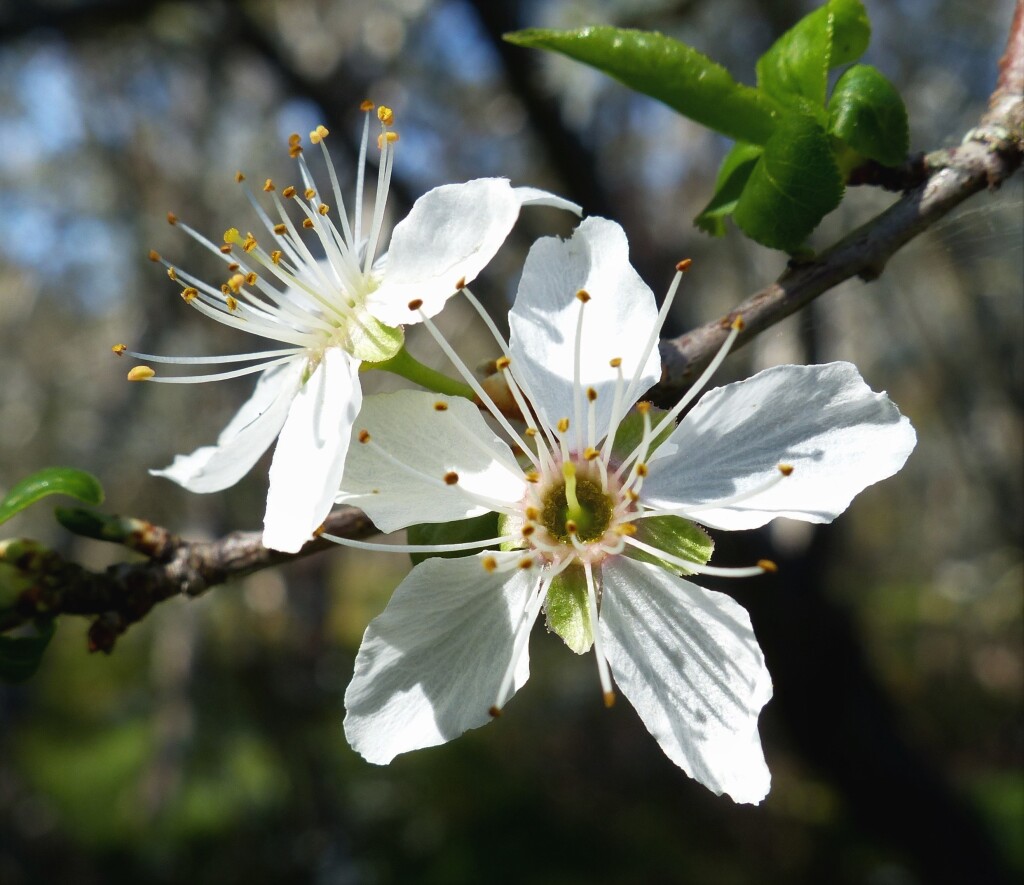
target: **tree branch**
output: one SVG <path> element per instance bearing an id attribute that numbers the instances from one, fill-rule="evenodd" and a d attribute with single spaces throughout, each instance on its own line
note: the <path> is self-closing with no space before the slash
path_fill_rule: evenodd
<path id="1" fill-rule="evenodd" d="M 719 349 L 735 317 L 742 316 L 746 327 L 737 344 L 746 342 L 846 279 L 857 276 L 868 281 L 879 276 L 892 254 L 976 192 L 997 188 L 1015 172 L 1024 158 L 1024 3 L 1018 3 L 1005 53 L 1000 61 L 998 83 L 978 127 L 967 134 L 959 148 L 933 152 L 897 171 L 895 180 L 914 184 L 894 205 L 808 262 L 793 262 L 778 280 L 748 297 L 722 318 L 662 344 L 663 379 L 651 393 L 658 401 L 676 399 Z M 331 543 L 320 538 L 310 541 L 297 555 L 285 554 L 263 548 L 259 532 L 237 532 L 212 542 L 189 542 L 147 522 L 78 514 L 82 521 L 95 520 L 91 529 L 74 526 L 74 515 L 64 521 L 80 533 L 111 540 L 147 557 L 142 561 L 118 563 L 97 574 L 32 542 L 12 541 L 0 545 L 0 562 L 13 566 L 27 583 L 16 604 L 0 617 L 0 634 L 42 617 L 70 614 L 94 618 L 89 633 L 89 649 L 110 652 L 118 636 L 164 599 L 197 596 L 220 583 L 327 549 Z M 363 538 L 377 532 L 371 521 L 357 508 L 341 508 L 330 515 L 323 530 L 345 538 Z"/>

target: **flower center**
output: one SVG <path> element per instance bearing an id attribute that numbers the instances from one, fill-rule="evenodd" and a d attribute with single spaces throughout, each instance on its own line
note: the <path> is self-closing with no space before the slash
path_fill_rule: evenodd
<path id="1" fill-rule="evenodd" d="M 612 523 L 614 503 L 611 497 L 603 491 L 600 484 L 588 478 L 576 476 L 574 463 L 568 462 L 563 466 L 564 481 L 549 488 L 542 499 L 540 522 L 552 537 L 563 543 L 570 543 L 573 533 L 580 542 L 590 542 L 602 538 Z"/>

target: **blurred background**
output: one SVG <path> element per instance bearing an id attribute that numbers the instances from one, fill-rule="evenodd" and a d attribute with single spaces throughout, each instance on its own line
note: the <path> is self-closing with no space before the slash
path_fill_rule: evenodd
<path id="1" fill-rule="evenodd" d="M 84 621 L 63 620 L 39 674 L 22 686 L 0 688 L 0 882 L 146 883 L 641 882 L 901 884 L 1014 881 L 1024 870 L 1022 535 L 1022 192 L 1020 175 L 999 193 L 979 195 L 897 255 L 876 283 L 848 282 L 728 358 L 719 383 L 783 362 L 850 359 L 913 420 L 921 441 L 902 473 L 862 494 L 844 517 L 822 530 L 792 523 L 719 541 L 717 561 L 728 564 L 769 556 L 784 566 L 777 578 L 722 586 L 749 608 L 777 687 L 760 723 L 774 788 L 762 807 L 737 806 L 691 781 L 667 760 L 627 704 L 603 710 L 592 656 L 578 658 L 540 628 L 532 638 L 533 677 L 498 723 L 380 768 L 365 763 L 344 742 L 342 698 L 362 632 L 409 567 L 405 556 L 336 550 L 214 590 L 196 601 L 169 601 L 123 637 L 110 656 L 87 654 Z M 130 385 L 110 345 L 174 355 L 251 350 L 251 341 L 188 310 L 148 249 L 213 280 L 223 266 L 164 220 L 168 209 L 217 240 L 225 228 L 254 226 L 233 173 L 290 180 L 287 136 L 326 123 L 343 186 L 351 188 L 363 98 L 393 106 L 400 135 L 389 213 L 399 219 L 417 195 L 438 184 L 494 174 L 553 190 L 626 227 L 635 265 L 660 298 L 680 257 L 695 259 L 669 332 L 710 320 L 780 273 L 786 259 L 731 233 L 715 241 L 692 228 L 729 143 L 573 62 L 503 45 L 499 34 L 520 27 L 603 23 L 662 30 L 699 48 L 751 83 L 756 56 L 815 3 L 744 0 L 203 0 L 0 0 L 0 491 L 41 466 L 66 464 L 95 472 L 108 490 L 107 511 L 151 519 L 193 539 L 261 526 L 267 460 L 227 493 L 198 497 L 145 472 L 212 440 L 251 390 L 252 379 L 197 386 Z M 1013 11 L 1012 0 L 866 0 L 875 31 L 867 58 L 897 84 L 910 110 L 912 151 L 954 145 L 984 110 Z M 565 217 L 531 209 L 475 289 L 500 316 L 509 306 L 528 244 L 538 235 L 569 232 Z M 98 569 L 122 554 L 61 531 L 44 502 L 3 530 L 38 538 Z M 821 247 L 884 208 L 893 196 L 858 188 L 812 238 Z M 449 307 L 443 321 L 472 359 L 491 357 L 473 317 Z M 413 332 L 409 347 L 425 361 L 443 365 L 432 343 Z"/>

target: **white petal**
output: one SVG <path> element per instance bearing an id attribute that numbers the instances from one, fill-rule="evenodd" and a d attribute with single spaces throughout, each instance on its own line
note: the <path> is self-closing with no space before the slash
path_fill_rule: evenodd
<path id="1" fill-rule="evenodd" d="M 319 365 L 295 397 L 277 444 L 270 470 L 270 482 L 264 526 L 263 543 L 270 548 L 287 552 L 297 552 L 329 513 L 338 487 L 351 437 L 351 429 L 361 404 L 361 389 L 358 377 L 359 362 L 337 346 L 325 350 Z"/>
<path id="2" fill-rule="evenodd" d="M 653 295 L 628 262 L 628 243 L 621 227 L 606 219 L 591 217 L 582 222 L 568 241 L 552 237 L 539 239 L 530 250 L 509 322 L 513 374 L 526 382 L 547 425 L 553 427 L 562 418 L 574 419 L 574 343 L 580 305 L 575 293 L 583 288 L 592 298 L 585 304 L 580 361 L 582 390 L 591 387 L 597 391 L 596 410 L 597 441 L 604 437 L 609 426 L 617 374 L 609 362 L 615 357 L 622 358 L 622 370 L 628 384 L 643 357 L 643 350 L 657 323 L 657 309 Z M 643 365 L 638 395 L 647 390 L 660 377 L 660 356 L 655 346 Z"/>
<path id="3" fill-rule="evenodd" d="M 725 792 L 738 802 L 758 803 L 766 796 L 771 782 L 757 731 L 759 713 L 772 695 L 771 680 L 745 610 L 726 595 L 695 586 L 655 566 L 618 556 L 602 568 L 603 592 L 599 622 L 605 652 L 617 684 L 668 757 L 685 772 L 718 794 Z"/>
<path id="4" fill-rule="evenodd" d="M 367 298 L 367 307 L 377 319 L 390 326 L 419 322 L 419 316 L 407 308 L 410 301 L 421 300 L 423 311 L 429 316 L 434 316 L 457 290 L 460 281 L 471 282 L 494 256 L 509 234 L 523 205 L 548 205 L 579 212 L 579 207 L 547 193 L 530 188 L 512 188 L 505 178 L 486 178 L 435 188 L 418 199 L 407 216 L 395 228 L 391 237 L 385 274 L 380 287 Z"/>
<path id="5" fill-rule="evenodd" d="M 392 393 L 368 397 L 356 425 L 337 501 L 362 508 L 382 531 L 389 532 L 420 522 L 442 522 L 480 515 L 496 508 L 493 504 L 512 504 L 522 499 L 528 484 L 509 447 L 490 430 L 476 406 L 465 399 L 409 390 Z M 369 433 L 372 444 L 356 440 L 363 429 Z M 457 473 L 457 482 L 449 484 L 444 481 L 446 474 Z M 406 467 L 395 464 L 388 455 Z"/>
<path id="6" fill-rule="evenodd" d="M 416 567 L 396 590 L 384 612 L 368 625 L 356 659 L 354 675 L 345 695 L 347 714 L 344 725 L 349 744 L 370 762 L 386 765 L 399 753 L 444 743 L 490 720 L 489 709 L 497 702 L 502 706 L 529 678 L 528 651 L 524 651 L 516 667 L 512 688 L 504 698 L 496 698 L 504 675 L 511 663 L 515 633 L 531 591 L 539 577 L 524 570 L 488 573 L 482 566 L 482 555 L 455 559 L 430 558 Z M 490 553 L 500 562 L 522 554 Z"/>
<path id="7" fill-rule="evenodd" d="M 792 475 L 762 493 L 731 506 L 702 509 L 693 514 L 695 520 L 712 527 L 733 530 L 756 528 L 779 516 L 817 523 L 828 523 L 847 508 L 854 496 L 868 486 L 898 472 L 917 443 L 914 428 L 885 394 L 871 391 L 852 364 L 839 362 L 813 366 L 782 366 L 762 371 L 748 380 L 708 391 L 652 458 L 642 497 L 643 503 L 671 507 L 711 504 L 762 486 L 777 475 L 780 462 L 794 466 Z"/>
<path id="8" fill-rule="evenodd" d="M 260 377 L 253 394 L 218 437 L 217 445 L 201 447 L 189 455 L 178 455 L 168 468 L 148 471 L 155 476 L 163 476 L 196 493 L 216 492 L 232 486 L 249 471 L 262 454 L 267 450 L 280 431 L 299 385 L 305 358 L 300 356 L 294 360 L 267 370 Z"/>

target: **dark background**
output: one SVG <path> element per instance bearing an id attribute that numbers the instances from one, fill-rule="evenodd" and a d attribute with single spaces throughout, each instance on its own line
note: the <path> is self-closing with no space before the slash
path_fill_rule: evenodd
<path id="1" fill-rule="evenodd" d="M 719 540 L 716 562 L 738 564 L 769 555 L 783 566 L 777 578 L 724 586 L 749 608 L 777 687 L 760 723 L 774 788 L 762 807 L 737 806 L 691 781 L 666 760 L 627 704 L 603 710 L 592 657 L 578 658 L 540 629 L 533 639 L 533 678 L 497 724 L 378 769 L 344 743 L 342 697 L 362 631 L 409 566 L 403 556 L 336 551 L 160 608 L 105 657 L 85 653 L 85 623 L 63 622 L 39 675 L 22 687 L 0 689 L 0 883 L 467 882 L 923 883 L 1012 881 L 1024 871 L 1021 444 L 1022 368 L 1022 199 L 1019 179 L 995 195 L 979 195 L 898 255 L 877 283 L 848 282 L 728 359 L 719 383 L 782 362 L 852 358 L 874 389 L 886 389 L 919 430 L 920 445 L 900 475 L 866 491 L 837 523 L 818 530 L 797 523 Z M 812 4 L 745 0 L 485 2 L 410 0 L 167 2 L 1 0 L 0 22 L 0 489 L 44 465 L 69 464 L 94 471 L 107 486 L 109 511 L 146 517 L 194 538 L 261 525 L 266 463 L 227 493 L 197 497 L 144 472 L 213 439 L 246 395 L 252 380 L 193 387 L 128 385 L 110 344 L 175 355 L 250 350 L 251 342 L 190 312 L 147 253 L 151 247 L 211 278 L 220 267 L 163 220 L 168 209 L 216 239 L 226 227 L 252 225 L 234 170 L 258 180 L 291 176 L 286 137 L 326 122 L 342 181 L 350 181 L 363 97 L 393 106 L 400 135 L 390 207 L 396 219 L 417 195 L 438 184 L 491 174 L 554 190 L 625 226 L 637 268 L 660 297 L 680 257 L 695 259 L 671 325 L 676 332 L 713 318 L 780 272 L 785 256 L 748 244 L 734 231 L 719 241 L 698 234 L 690 221 L 707 199 L 727 142 L 570 61 L 502 45 L 499 33 L 518 27 L 608 23 L 662 30 L 695 45 L 751 83 L 755 58 Z M 875 31 L 868 58 L 898 85 L 910 110 L 912 151 L 954 145 L 983 112 L 1012 12 L 1012 2 L 867 2 Z M 508 307 L 524 253 L 534 235 L 567 231 L 565 218 L 531 211 L 475 289 L 499 313 Z M 98 568 L 118 554 L 61 532 L 43 503 L 3 528 L 42 539 Z M 882 209 L 893 197 L 859 188 L 812 238 L 821 247 Z M 490 357 L 472 317 L 449 308 L 443 322 L 473 359 Z M 410 347 L 426 361 L 439 360 L 429 341 L 413 333 Z"/>

